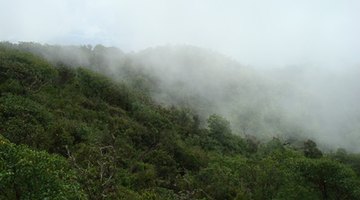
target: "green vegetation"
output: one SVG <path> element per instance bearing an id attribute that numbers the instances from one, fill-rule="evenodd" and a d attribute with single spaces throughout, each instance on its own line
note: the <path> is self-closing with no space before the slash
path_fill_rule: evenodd
<path id="1" fill-rule="evenodd" d="M 277 138 L 261 143 L 252 138 L 242 138 L 231 132 L 229 121 L 218 115 L 212 115 L 208 118 L 206 126 L 201 125 L 196 113 L 188 109 L 172 107 L 166 108 L 156 104 L 147 93 L 151 79 L 139 72 L 129 70 L 126 82 L 116 82 L 104 76 L 84 68 L 67 67 L 64 63 L 51 64 L 43 59 L 32 54 L 12 47 L 8 44 L 1 44 L 0 52 L 0 199 L 172 199 L 293 199 L 360 199 L 360 155 L 348 153 L 341 148 L 335 153 L 323 153 L 317 147 L 315 142 L 310 140 L 305 141 L 302 148 L 296 148 Z"/>

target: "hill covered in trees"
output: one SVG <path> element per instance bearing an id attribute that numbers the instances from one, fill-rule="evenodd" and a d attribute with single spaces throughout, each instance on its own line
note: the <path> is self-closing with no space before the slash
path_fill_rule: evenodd
<path id="1" fill-rule="evenodd" d="M 360 106 L 358 99 L 360 88 L 359 76 L 360 70 L 346 65 L 336 68 L 305 65 L 263 69 L 242 65 L 234 60 L 216 52 L 192 46 L 163 46 L 146 49 L 138 52 L 125 53 L 116 48 L 99 45 L 93 46 L 73 46 L 43 45 L 35 43 L 24 42 L 16 44 L 3 43 L 3 45 L 40 56 L 55 66 L 62 65 L 75 68 L 80 66 L 102 74 L 116 81 L 124 82 L 133 89 L 139 90 L 147 95 L 156 103 L 166 107 L 181 107 L 190 109 L 198 115 L 201 126 L 206 126 L 206 120 L 211 114 L 216 113 L 226 118 L 230 122 L 232 130 L 243 137 L 254 136 L 263 141 L 267 141 L 275 137 L 288 141 L 312 139 L 323 149 L 327 151 L 343 147 L 352 152 L 360 152 L 359 140 Z"/>
<path id="2" fill-rule="evenodd" d="M 1 43 L 0 51 L 0 199 L 260 199 L 360 199 L 360 154 L 347 153 L 344 149 L 322 152 L 314 141 L 274 137 L 260 141 L 249 132 L 241 135 L 240 131 L 219 113 L 211 114 L 218 109 L 208 111 L 203 105 L 215 105 L 206 94 L 181 100 L 174 93 L 168 96 L 159 96 L 160 92 L 169 90 L 167 79 L 159 80 L 156 74 L 150 73 L 143 67 L 145 63 L 139 57 L 147 57 L 147 53 L 128 56 L 116 49 L 99 46 L 95 47 L 71 47 L 45 46 L 29 43 L 18 45 L 7 43 Z M 258 129 L 256 121 L 264 119 L 249 114 L 244 118 L 238 118 L 251 123 L 250 129 L 254 132 L 259 130 L 263 132 L 270 131 L 265 128 Z M 180 101 L 173 104 L 163 103 L 176 100 Z M 295 132 L 299 131 L 293 126 L 287 126 Z M 179 91 L 179 96 L 185 95 L 186 91 Z M 199 95 L 200 90 L 194 89 L 195 93 Z M 179 86 L 184 84 L 178 79 Z"/>

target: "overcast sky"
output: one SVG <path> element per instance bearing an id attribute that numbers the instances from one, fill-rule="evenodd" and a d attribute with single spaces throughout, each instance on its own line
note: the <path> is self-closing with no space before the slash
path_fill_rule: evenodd
<path id="1" fill-rule="evenodd" d="M 125 51 L 137 51 L 148 47 L 169 44 L 188 44 L 212 49 L 232 57 L 244 65 L 263 66 L 310 65 L 335 66 L 355 65 L 360 64 L 360 1 L 354 0 L 224 0 L 86 0 L 0 0 L 0 40 L 13 41 L 31 41 L 54 44 L 101 44 L 118 47 Z"/>

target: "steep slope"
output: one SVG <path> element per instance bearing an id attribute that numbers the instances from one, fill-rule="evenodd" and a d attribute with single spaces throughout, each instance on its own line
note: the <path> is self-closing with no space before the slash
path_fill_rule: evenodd
<path id="1" fill-rule="evenodd" d="M 189 146 L 192 142 L 184 145 L 184 138 L 189 135 L 208 134 L 205 130 L 199 130 L 196 122 L 196 118 L 189 110 L 165 109 L 155 104 L 145 95 L 130 89 L 122 83 L 116 83 L 103 76 L 82 68 L 68 68 L 61 65 L 55 68 L 45 61 L 28 53 L 23 52 L 6 47 L 1 47 L 0 62 L 1 85 L 0 110 L 0 126 L 1 134 L 15 144 L 24 144 L 36 150 L 42 150 L 61 155 L 67 158 L 77 172 L 79 182 L 85 191 L 92 199 L 107 198 L 124 195 L 128 197 L 132 195 L 137 196 L 136 191 L 140 191 L 159 187 L 172 189 L 177 176 L 182 174 L 187 170 L 197 170 L 206 163 L 207 157 L 203 150 L 199 149 L 199 145 Z M 223 146 L 219 143 L 210 148 L 217 148 L 227 152 L 240 152 L 244 142 L 239 138 L 230 139 L 234 136 L 228 135 L 228 140 L 238 141 L 231 145 Z"/>
<path id="2" fill-rule="evenodd" d="M 359 140 L 360 106 L 358 99 L 359 93 L 359 80 L 360 70 L 344 66 L 338 70 L 315 66 L 294 66 L 278 69 L 259 69 L 241 65 L 232 59 L 213 51 L 192 46 L 162 46 L 148 49 L 134 53 L 124 53 L 114 47 L 105 47 L 101 45 L 91 46 L 72 46 L 42 45 L 35 43 L 22 43 L 16 44 L 2 43 L 2 45 L 33 53 L 42 57 L 55 65 L 60 64 L 71 67 L 77 67 L 81 66 L 105 75 L 116 81 L 122 81 L 139 91 L 148 95 L 156 102 L 165 106 L 185 107 L 197 113 L 201 126 L 206 126 L 206 120 L 211 114 L 218 113 L 230 120 L 234 134 L 245 136 L 255 136 L 265 142 L 273 137 L 280 137 L 286 140 L 303 140 L 310 138 L 318 142 L 323 150 L 330 150 L 341 146 L 352 152 L 359 152 L 360 148 L 357 144 Z"/>
<path id="3" fill-rule="evenodd" d="M 266 143 L 259 143 L 255 138 L 242 138 L 233 134 L 229 122 L 219 115 L 211 115 L 202 127 L 194 110 L 172 107 L 163 107 L 153 101 L 146 83 L 140 72 L 129 68 L 127 80 L 116 82 L 102 75 L 83 68 L 65 66 L 66 61 L 52 64 L 41 58 L 8 45 L 1 45 L 0 50 L 0 134 L 4 137 L 0 141 L 0 199 L 50 198 L 87 199 L 319 199 L 328 197 L 342 199 L 360 199 L 358 154 L 349 154 L 342 150 L 336 154 L 323 155 L 314 142 L 306 141 L 303 146 L 304 151 L 295 149 L 276 137 Z M 44 179 L 36 179 L 40 174 L 44 175 Z M 136 84 L 139 79 L 145 82 Z M 47 184 L 54 180 L 52 185 Z"/>

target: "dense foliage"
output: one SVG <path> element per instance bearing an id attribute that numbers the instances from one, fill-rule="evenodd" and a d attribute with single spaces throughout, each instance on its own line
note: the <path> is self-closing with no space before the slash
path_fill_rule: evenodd
<path id="1" fill-rule="evenodd" d="M 305 140 L 300 148 L 289 145 L 277 137 L 263 144 L 250 137 L 242 138 L 233 133 L 227 120 L 218 115 L 211 115 L 207 121 L 207 126 L 201 126 L 197 114 L 187 108 L 168 108 L 162 107 L 153 102 L 147 92 L 151 80 L 143 74 L 128 70 L 128 77 L 133 78 L 133 82 L 116 82 L 104 76 L 87 69 L 68 66 L 63 63 L 50 64 L 45 60 L 30 53 L 13 48 L 7 44 L 1 44 L 0 52 L 0 199 L 260 199 L 360 199 L 360 155 L 348 153 L 342 148 L 334 153 L 322 153 L 317 147 L 315 141 Z"/>

